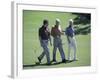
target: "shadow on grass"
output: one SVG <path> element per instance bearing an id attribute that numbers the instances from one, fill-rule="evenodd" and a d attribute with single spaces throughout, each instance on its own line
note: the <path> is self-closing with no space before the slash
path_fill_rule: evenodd
<path id="1" fill-rule="evenodd" d="M 51 61 L 51 64 L 47 65 L 49 64 L 45 63 L 41 64 L 43 63 L 40 64 L 39 62 L 36 62 L 36 64 L 27 65 L 23 65 L 23 67 L 30 67 L 43 66 L 51 66 L 55 65 L 64 64 L 70 63 L 78 60 L 70 60 L 69 62 L 67 59 L 65 63 L 59 62 L 52 63 Z"/>

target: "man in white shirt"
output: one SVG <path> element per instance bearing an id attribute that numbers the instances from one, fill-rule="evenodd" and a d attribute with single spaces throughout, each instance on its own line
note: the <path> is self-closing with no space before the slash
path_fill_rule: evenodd
<path id="1" fill-rule="evenodd" d="M 76 60 L 76 45 L 75 32 L 73 28 L 74 27 L 73 24 L 73 20 L 71 18 L 69 21 L 69 26 L 66 28 L 65 33 L 67 37 L 68 43 L 68 60 L 72 59 L 71 58 L 70 54 L 72 53 L 70 53 L 71 51 L 72 48 L 74 52 L 73 59 L 74 60 Z"/>

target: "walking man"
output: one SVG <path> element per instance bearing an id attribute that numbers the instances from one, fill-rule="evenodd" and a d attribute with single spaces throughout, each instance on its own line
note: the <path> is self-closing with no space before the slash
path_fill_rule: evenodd
<path id="1" fill-rule="evenodd" d="M 58 19 L 56 19 L 56 24 L 52 27 L 51 34 L 53 37 L 53 60 L 51 61 L 56 62 L 56 51 L 58 47 L 62 60 L 62 62 L 65 63 L 66 61 L 65 56 L 62 45 L 61 35 L 63 34 L 60 26 L 60 20 Z"/>
<path id="2" fill-rule="evenodd" d="M 68 60 L 70 60 L 71 56 L 70 58 L 71 52 L 70 54 L 72 48 L 74 52 L 73 59 L 74 60 L 76 60 L 76 46 L 75 33 L 73 27 L 73 20 L 71 18 L 69 21 L 69 26 L 66 28 L 65 33 L 67 37 L 68 43 Z"/>
<path id="3" fill-rule="evenodd" d="M 48 42 L 50 39 L 50 43 L 51 45 L 50 32 L 48 28 L 48 20 L 44 20 L 43 23 L 43 25 L 40 29 L 39 27 L 39 38 L 41 46 L 43 49 L 43 50 L 42 54 L 38 57 L 39 63 L 41 63 L 41 61 L 46 54 L 47 62 L 48 66 L 50 63 L 50 54 L 48 46 Z"/>

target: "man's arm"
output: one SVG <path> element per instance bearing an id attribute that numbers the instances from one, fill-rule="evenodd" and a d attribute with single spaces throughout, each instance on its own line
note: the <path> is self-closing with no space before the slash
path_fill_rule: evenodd
<path id="1" fill-rule="evenodd" d="M 53 36 L 54 38 L 54 33 L 53 28 L 52 26 L 51 32 L 51 36 Z"/>
<path id="2" fill-rule="evenodd" d="M 61 30 L 61 26 L 59 26 L 60 35 L 64 35 L 64 33 L 62 29 Z"/>
<path id="3" fill-rule="evenodd" d="M 68 27 L 67 29 L 66 27 L 65 34 L 67 37 L 68 43 L 70 43 L 70 38 L 69 40 L 70 35 L 69 37 Z"/>
<path id="4" fill-rule="evenodd" d="M 51 34 L 49 28 L 48 31 L 49 36 L 48 34 L 49 37 L 51 47 L 52 45 Z"/>
<path id="5" fill-rule="evenodd" d="M 40 28 L 38 33 L 40 44 L 42 44 L 41 33 L 41 31 Z"/>
<path id="6" fill-rule="evenodd" d="M 50 44 L 52 47 L 52 43 L 51 36 L 49 36 Z"/>

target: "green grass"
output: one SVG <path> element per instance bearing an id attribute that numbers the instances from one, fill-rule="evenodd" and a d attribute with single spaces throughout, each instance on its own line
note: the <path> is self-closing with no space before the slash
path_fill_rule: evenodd
<path id="1" fill-rule="evenodd" d="M 43 65 L 35 65 L 35 62 L 39 61 L 37 59 L 37 58 L 42 52 L 43 51 L 40 45 L 38 37 L 38 30 L 40 26 L 41 28 L 42 22 L 44 19 L 48 19 L 49 21 L 49 26 L 50 30 L 53 24 L 54 25 L 56 17 L 57 19 L 58 17 L 61 21 L 61 25 L 62 29 L 65 29 L 68 25 L 68 21 L 71 17 L 73 20 L 76 16 L 77 18 L 77 16 L 70 13 L 55 12 L 37 11 L 24 10 L 23 13 L 23 65 L 34 65 L 36 66 L 24 67 L 26 69 L 43 68 L 49 68 L 66 67 L 73 67 L 86 66 L 90 66 L 91 64 L 91 54 L 90 50 L 91 44 L 90 46 L 91 42 L 90 44 L 91 39 L 90 34 L 86 35 L 80 35 L 76 36 L 77 44 L 77 55 L 78 61 L 76 61 L 64 64 L 63 63 L 61 64 L 53 65 L 49 66 Z M 67 60 L 68 50 L 67 45 L 68 47 L 66 36 L 64 36 L 66 35 L 62 36 L 63 44 L 64 44 L 63 46 L 66 57 Z M 57 60 L 58 62 L 62 60 L 61 59 L 59 51 L 57 49 Z M 50 57 L 52 61 L 52 52 L 53 46 L 50 46 L 49 44 L 50 52 Z M 44 56 L 44 60 L 43 58 L 42 63 L 46 63 L 46 59 Z"/>

